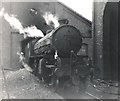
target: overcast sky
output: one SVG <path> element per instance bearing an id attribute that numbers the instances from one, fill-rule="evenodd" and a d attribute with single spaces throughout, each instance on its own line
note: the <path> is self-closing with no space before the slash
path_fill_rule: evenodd
<path id="1" fill-rule="evenodd" d="M 93 0 L 58 0 L 61 2 L 68 6 L 68 7 L 72 9 L 84 17 L 91 21 L 92 21 L 92 10 L 93 4 Z"/>

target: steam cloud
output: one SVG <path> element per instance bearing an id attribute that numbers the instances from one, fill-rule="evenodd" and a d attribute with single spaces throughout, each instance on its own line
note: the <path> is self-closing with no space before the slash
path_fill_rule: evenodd
<path id="1" fill-rule="evenodd" d="M 43 37 L 44 35 L 41 30 L 37 29 L 37 27 L 35 26 L 29 26 L 25 28 L 23 27 L 21 21 L 20 23 L 19 19 L 16 18 L 15 15 L 10 15 L 7 13 L 6 13 L 4 8 L 2 8 L 0 12 L 0 16 L 4 18 L 6 22 L 7 21 L 9 23 L 12 28 L 18 30 L 20 34 L 24 34 L 24 38 L 29 37 Z"/>
<path id="2" fill-rule="evenodd" d="M 32 72 L 33 72 L 32 68 L 25 62 L 25 58 L 22 54 L 22 53 L 17 52 L 17 55 L 19 55 L 19 60 L 27 71 Z"/>
<path id="3" fill-rule="evenodd" d="M 55 28 L 59 27 L 60 23 L 59 25 L 58 18 L 57 17 L 49 12 L 45 12 L 47 13 L 44 13 L 43 17 L 45 20 L 47 25 L 49 25 L 53 24 L 54 29 Z"/>

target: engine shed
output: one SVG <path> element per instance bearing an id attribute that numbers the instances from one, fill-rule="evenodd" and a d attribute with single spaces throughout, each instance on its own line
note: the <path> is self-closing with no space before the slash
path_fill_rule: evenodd
<path id="1" fill-rule="evenodd" d="M 52 2 L 43 2 L 43 0 L 39 0 L 39 2 L 31 2 L 31 0 L 20 0 L 20 2 L 12 2 L 12 0 L 3 0 L 0 4 L 0 67 L 2 67 L 0 78 L 3 85 L 2 90 L 0 93 L 0 100 L 2 95 L 4 99 L 19 99 L 23 98 L 24 99 L 28 98 L 37 99 L 60 99 L 92 99 L 96 100 L 113 99 L 119 99 L 119 83 L 118 81 L 120 78 L 118 74 L 119 69 L 118 68 L 119 56 L 120 56 L 119 52 L 120 48 L 118 48 L 119 36 L 119 27 L 120 22 L 119 18 L 120 2 L 109 2 L 109 0 L 105 0 L 104 2 L 93 2 L 93 20 L 92 22 L 85 18 L 81 15 L 77 13 L 62 3 L 55 0 Z M 59 24 L 59 26 L 55 27 L 55 23 L 47 22 L 44 16 L 45 13 L 50 14 Z M 36 38 L 34 35 L 35 33 L 30 34 L 25 32 L 26 28 L 31 28 L 36 29 L 40 32 L 41 36 Z"/>
<path id="2" fill-rule="evenodd" d="M 88 20 L 63 4 L 59 2 L 31 2 L 27 1 L 25 2 L 1 2 L 1 6 L 0 8 L 4 7 L 5 11 L 9 14 L 17 15 L 16 16 L 16 18 L 19 19 L 23 26 L 25 27 L 29 26 L 34 25 L 39 29 L 45 34 L 45 33 L 49 28 L 50 27 L 45 24 L 45 21 L 42 16 L 42 14 L 46 12 L 50 12 L 54 15 L 56 15 L 61 22 L 63 22 L 67 19 L 69 22 L 69 24 L 75 26 L 82 34 L 83 40 L 83 44 L 81 50 L 77 53 L 80 55 L 84 56 L 88 56 L 91 58 L 93 58 L 93 40 L 91 30 L 91 21 Z M 1 35 L 0 44 L 1 47 L 0 48 L 2 58 L 1 63 L 3 65 L 4 69 L 16 70 L 20 68 L 21 66 L 21 64 L 19 62 L 19 58 L 17 54 L 17 52 L 20 52 L 21 50 L 21 44 L 20 44 L 24 39 L 23 35 L 19 34 L 20 33 L 16 30 L 12 29 L 8 23 L 3 19 L 4 18 L 0 19 L 0 26 L 1 30 L 0 35 Z M 34 14 L 32 11 L 31 13 L 31 9 L 36 11 L 37 13 L 38 14 Z"/>

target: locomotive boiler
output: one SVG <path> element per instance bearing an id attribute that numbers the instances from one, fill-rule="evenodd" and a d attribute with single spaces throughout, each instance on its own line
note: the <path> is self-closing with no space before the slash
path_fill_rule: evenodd
<path id="1" fill-rule="evenodd" d="M 71 80 L 73 84 L 76 84 L 79 80 L 79 76 L 83 74 L 83 73 L 79 73 L 81 72 L 81 67 L 83 68 L 82 71 L 85 70 L 85 72 L 89 70 L 84 68 L 88 67 L 87 66 L 84 60 L 79 56 L 77 54 L 80 49 L 82 45 L 82 36 L 80 31 L 75 27 L 71 25 L 63 25 L 61 26 L 47 34 L 42 38 L 40 39 L 33 39 L 30 41 L 29 41 L 27 46 L 29 46 L 29 48 L 27 48 L 25 53 L 27 53 L 28 63 L 33 69 L 38 76 L 46 83 L 48 84 L 51 83 L 57 85 L 55 84 L 60 84 L 61 80 L 60 78 L 64 78 L 67 77 Z M 84 72 L 84 77 L 85 75 L 89 73 L 85 73 Z"/>
<path id="2" fill-rule="evenodd" d="M 53 50 L 57 51 L 59 55 L 59 56 L 68 57 L 70 56 L 71 51 L 72 51 L 76 54 L 79 50 L 82 44 L 82 37 L 80 31 L 76 28 L 70 25 L 64 25 L 51 32 L 41 39 L 35 43 L 34 48 L 34 52 L 37 54 L 45 54 L 49 53 L 48 54 Z"/>

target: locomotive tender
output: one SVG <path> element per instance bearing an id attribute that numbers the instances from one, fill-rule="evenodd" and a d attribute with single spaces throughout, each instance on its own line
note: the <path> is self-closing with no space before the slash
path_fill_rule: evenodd
<path id="1" fill-rule="evenodd" d="M 44 36 L 43 38 L 39 39 L 33 39 L 28 42 L 25 48 L 25 56 L 29 65 L 32 67 L 35 72 L 35 74 L 38 74 L 44 82 L 49 83 L 58 84 L 58 82 L 61 82 L 60 79 L 61 78 L 66 76 L 69 77 L 73 84 L 79 83 L 78 82 L 80 78 L 80 76 L 87 77 L 87 76 L 89 73 L 89 65 L 88 60 L 85 60 L 81 57 L 77 55 L 77 54 L 80 49 L 82 45 L 82 37 L 81 33 L 78 29 L 71 25 L 62 25 Z M 81 73 L 81 71 L 84 71 L 84 73 Z"/>

